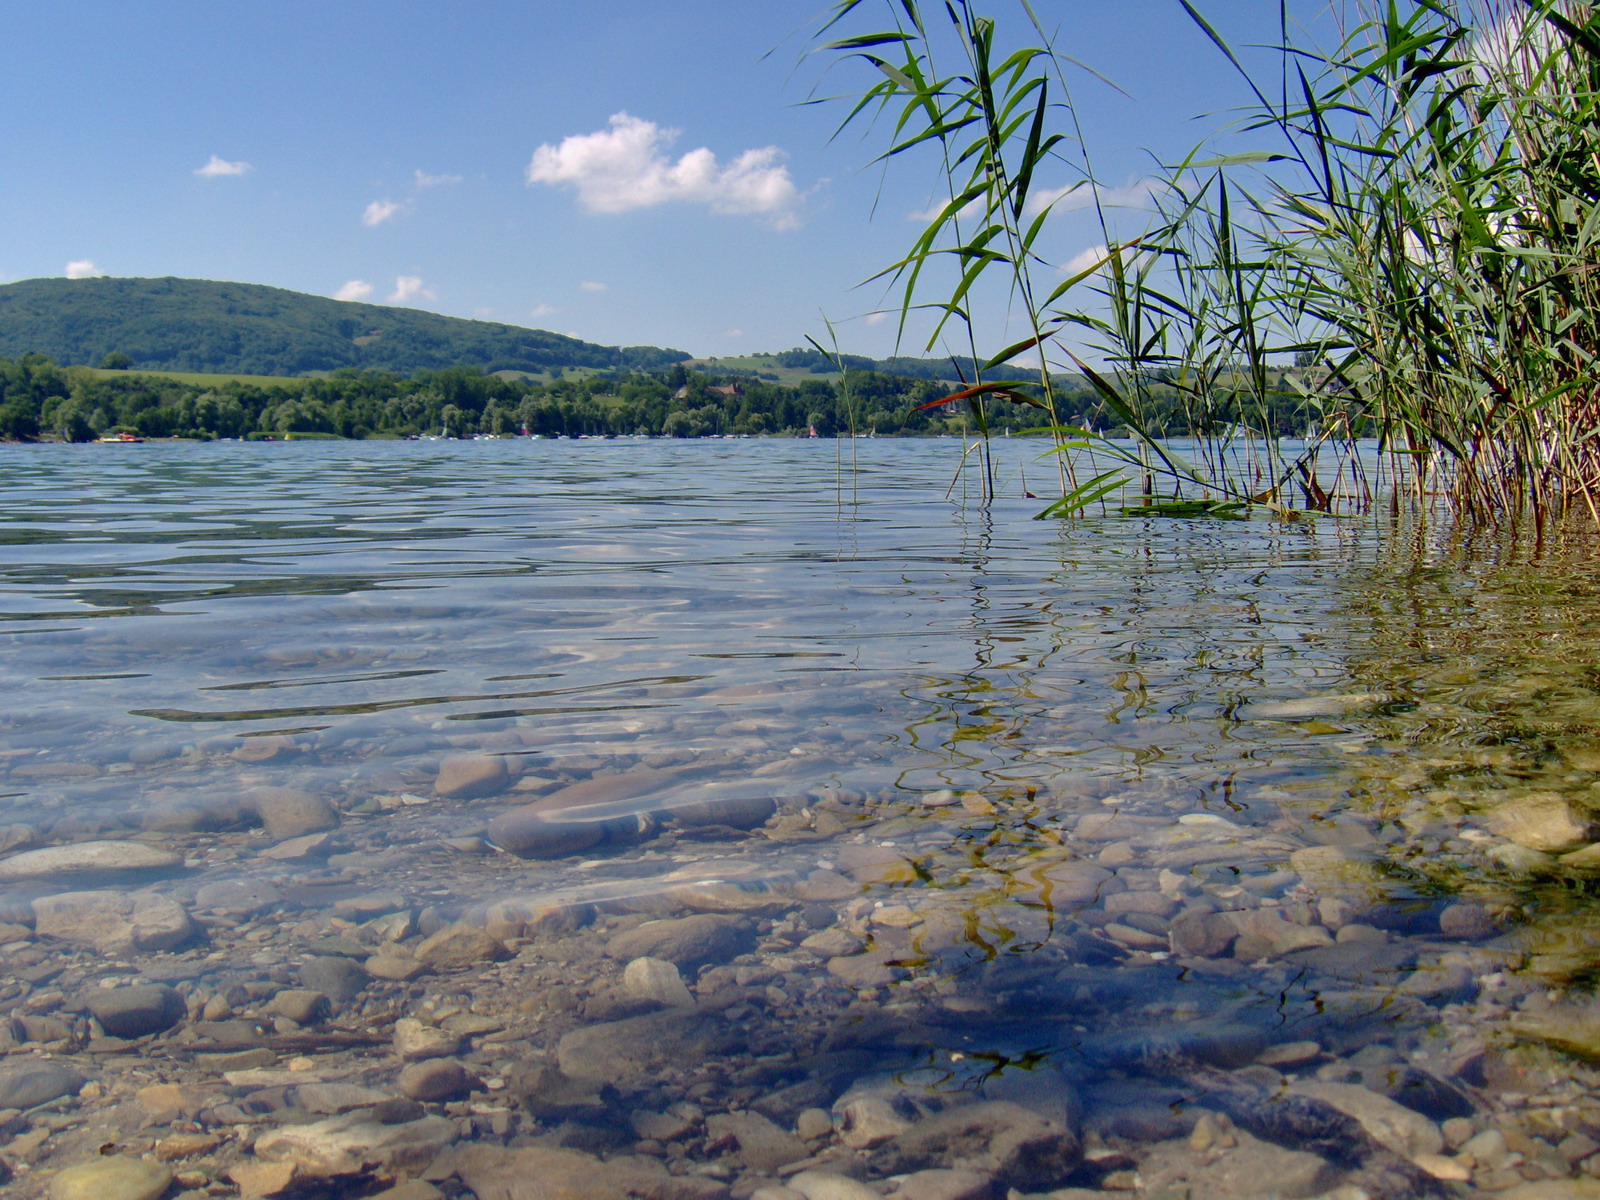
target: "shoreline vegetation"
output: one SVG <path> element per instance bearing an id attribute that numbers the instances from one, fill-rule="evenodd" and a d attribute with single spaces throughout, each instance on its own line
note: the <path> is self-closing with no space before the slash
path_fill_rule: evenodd
<path id="1" fill-rule="evenodd" d="M 1270 45 L 1236 53 L 1189 0 L 1178 3 L 1246 83 L 1254 101 L 1220 134 L 1160 171 L 1148 190 L 1157 210 L 1147 229 L 1129 237 L 1107 213 L 1068 81 L 1085 70 L 1060 50 L 1028 0 L 1006 6 L 1008 25 L 966 0 L 925 8 L 915 0 L 838 0 L 816 36 L 816 50 L 857 74 L 842 127 L 863 121 L 887 137 L 878 163 L 930 167 L 949 198 L 904 255 L 877 276 L 899 286 L 901 321 L 920 309 L 938 316 L 930 343 L 973 341 L 974 313 L 995 299 L 1029 335 L 986 361 L 963 396 L 981 433 L 995 396 L 1035 405 L 1039 430 L 1055 439 L 1061 497 L 1040 515 L 1073 515 L 1110 492 L 1159 480 L 1172 496 L 1285 509 L 1292 496 L 1312 510 L 1340 510 L 1300 458 L 1282 459 L 1270 438 L 1240 447 L 1291 387 L 1312 414 L 1312 452 L 1326 448 L 1359 474 L 1358 438 L 1378 438 L 1393 469 L 1388 483 L 1344 489 L 1356 510 L 1409 500 L 1489 523 L 1543 522 L 1577 511 L 1600 522 L 1600 396 L 1594 382 L 1600 334 L 1600 16 L 1579 0 L 1435 0 L 1340 9 L 1331 51 L 1297 32 L 1285 7 Z M 1069 276 L 1043 249 L 1052 211 L 1067 196 L 1088 197 L 1105 241 L 1097 261 Z M 1139 445 L 1120 452 L 1074 421 L 1052 382 L 1064 370 L 1078 370 Z M 1191 462 L 1163 445 L 1172 419 L 1151 420 L 1160 390 L 1176 391 L 1189 432 L 1209 442 Z M 1086 449 L 1122 458 L 1117 468 L 1082 479 L 1076 459 Z M 1017 362 L 1035 360 L 1034 391 L 1018 396 Z M 1076 184 L 1043 196 L 1034 184 L 1066 170 Z"/>
<path id="2" fill-rule="evenodd" d="M 410 375 L 343 369 L 321 378 L 277 378 L 62 366 L 39 354 L 0 360 L 0 441 L 88 442 L 126 432 L 145 439 L 235 440 L 340 438 L 538 435 L 544 437 L 617 436 L 711 437 L 726 436 L 962 436 L 975 429 L 966 404 L 949 400 L 949 382 L 858 368 L 845 356 L 842 372 L 784 385 L 741 371 L 700 370 L 681 362 L 659 372 L 616 372 L 545 381 L 508 378 L 466 365 Z M 1111 428 L 1117 419 L 1084 380 L 1056 380 L 1055 390 L 1086 424 Z M 1288 435 L 1303 429 L 1303 413 L 1292 403 L 1274 415 L 1273 430 Z M 1188 433 L 1175 391 L 1167 394 L 1172 435 Z M 1033 423 L 1020 416 L 992 423 L 992 432 L 1024 433 Z M 790 358 L 816 373 L 820 356 L 799 350 L 768 357 Z"/>

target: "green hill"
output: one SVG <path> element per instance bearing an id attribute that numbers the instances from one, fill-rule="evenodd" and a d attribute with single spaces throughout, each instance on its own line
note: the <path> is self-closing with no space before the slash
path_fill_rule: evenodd
<path id="1" fill-rule="evenodd" d="M 485 371 L 545 373 L 557 368 L 650 370 L 690 358 L 685 352 L 655 347 L 607 347 L 549 332 L 489 322 L 448 317 L 419 310 L 342 301 L 256 284 L 170 278 L 99 278 L 83 279 L 45 278 L 0 285 L 0 358 L 38 352 L 62 364 L 97 365 L 110 354 L 123 354 L 134 369 L 276 376 L 292 376 L 350 368 L 388 371 L 407 376 L 419 370 L 474 365 Z"/>

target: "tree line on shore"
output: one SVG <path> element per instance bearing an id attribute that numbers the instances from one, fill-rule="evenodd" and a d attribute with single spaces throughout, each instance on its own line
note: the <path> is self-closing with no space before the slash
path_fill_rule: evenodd
<path id="1" fill-rule="evenodd" d="M 240 439 L 293 436 L 345 438 L 496 435 L 797 436 L 960 434 L 972 425 L 964 402 L 924 408 L 949 392 L 949 383 L 851 368 L 842 379 L 806 380 L 792 387 L 752 378 L 701 373 L 676 364 L 661 373 L 621 372 L 541 383 L 502 378 L 468 366 L 419 371 L 407 379 L 388 372 L 343 370 L 324 377 L 268 385 L 224 377 L 207 383 L 137 372 L 109 372 L 59 365 L 42 355 L 0 360 L 0 440 L 84 441 L 125 431 L 145 438 Z M 1036 411 L 1020 404 L 999 404 L 989 417 L 993 430 L 1021 432 L 1038 424 Z M 1103 429 L 1116 424 L 1087 390 L 1072 395 L 1079 421 Z M 1293 432 L 1286 412 L 1281 432 Z"/>

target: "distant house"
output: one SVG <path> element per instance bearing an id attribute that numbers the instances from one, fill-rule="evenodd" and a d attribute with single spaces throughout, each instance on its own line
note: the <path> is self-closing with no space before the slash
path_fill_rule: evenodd
<path id="1" fill-rule="evenodd" d="M 705 390 L 709 393 L 716 394 L 728 398 L 742 397 L 744 393 L 741 385 L 736 382 L 726 386 L 710 386 Z M 678 400 L 686 400 L 689 395 L 689 386 L 683 385 L 674 394 L 674 398 Z"/>

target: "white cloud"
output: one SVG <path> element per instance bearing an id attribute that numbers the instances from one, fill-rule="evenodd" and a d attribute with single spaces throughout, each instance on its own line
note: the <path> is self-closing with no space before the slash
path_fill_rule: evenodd
<path id="1" fill-rule="evenodd" d="M 371 202 L 366 208 L 361 219 L 365 226 L 374 227 L 392 218 L 403 211 L 405 206 L 399 203 L 385 199 Z"/>
<path id="2" fill-rule="evenodd" d="M 744 330 L 737 328 L 731 328 L 723 332 L 722 336 L 726 338 L 737 339 L 744 337 Z"/>
<path id="3" fill-rule="evenodd" d="M 486 319 L 494 314 L 494 309 L 490 306 L 480 306 L 474 309 L 474 316 Z"/>
<path id="4" fill-rule="evenodd" d="M 374 288 L 372 284 L 362 280 L 354 279 L 348 281 L 340 287 L 333 297 L 337 300 L 346 301 L 362 301 L 372 294 Z"/>
<path id="5" fill-rule="evenodd" d="M 554 314 L 560 311 L 557 307 L 544 303 L 540 303 L 530 310 L 529 316 L 533 318 L 540 318 Z"/>
<path id="6" fill-rule="evenodd" d="M 764 217 L 777 228 L 789 228 L 799 224 L 795 210 L 801 198 L 785 166 L 781 165 L 782 153 L 775 145 L 744 151 L 724 167 L 709 148 L 693 149 L 673 162 L 664 152 L 680 134 L 620 111 L 610 118 L 610 130 L 566 137 L 559 145 L 539 145 L 527 169 L 528 184 L 572 185 L 582 206 L 593 212 L 618 213 L 675 201 L 706 204 L 713 212 Z"/>
<path id="7" fill-rule="evenodd" d="M 398 276 L 396 280 L 395 290 L 388 298 L 390 303 L 406 303 L 415 298 L 436 299 L 436 292 L 425 286 L 423 280 L 417 276 Z"/>
<path id="8" fill-rule="evenodd" d="M 66 264 L 65 274 L 68 279 L 80 279 L 102 277 L 105 273 L 97 268 L 92 260 L 73 260 Z"/>
<path id="9" fill-rule="evenodd" d="M 599 293 L 607 290 L 607 285 L 602 282 L 592 280 L 582 281 L 579 286 L 582 291 L 594 293 Z"/>
<path id="10" fill-rule="evenodd" d="M 1099 187 L 1081 182 L 1032 194 L 1026 211 L 1036 214 L 1049 206 L 1058 212 L 1080 211 L 1094 206 L 1097 198 L 1101 207 L 1146 210 L 1154 209 L 1161 199 L 1170 194 L 1172 189 L 1163 180 L 1148 177 L 1140 179 L 1131 179 L 1122 187 Z"/>
<path id="11" fill-rule="evenodd" d="M 462 176 L 455 174 L 429 174 L 420 169 L 415 169 L 415 185 L 418 189 L 439 186 L 456 184 L 462 182 Z"/>
<path id="12" fill-rule="evenodd" d="M 192 173 L 204 178 L 212 178 L 243 175 L 253 169 L 250 163 L 242 161 L 227 161 L 212 153 L 205 165 L 197 169 Z"/>
<path id="13" fill-rule="evenodd" d="M 888 320 L 889 313 L 884 311 L 876 311 L 866 315 L 865 322 L 868 326 L 876 326 L 881 325 Z"/>
<path id="14" fill-rule="evenodd" d="M 1093 269 L 1095 274 L 1103 274 L 1109 265 L 1112 253 L 1106 244 L 1102 243 L 1085 248 L 1061 266 L 1061 271 L 1069 277 Z M 1148 263 L 1152 257 L 1148 251 L 1137 251 L 1133 247 L 1123 246 L 1116 253 L 1123 263 L 1125 270 L 1131 272 Z"/>

